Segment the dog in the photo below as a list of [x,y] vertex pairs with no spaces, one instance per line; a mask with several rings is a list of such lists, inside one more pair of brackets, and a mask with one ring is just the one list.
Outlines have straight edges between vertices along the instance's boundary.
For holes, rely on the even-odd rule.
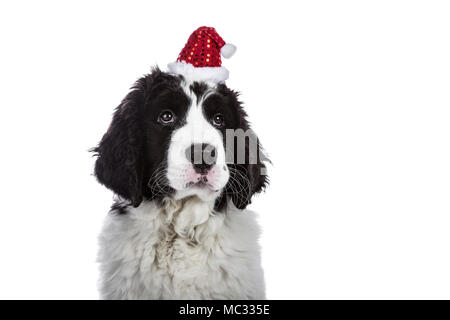
[[[254,195],[264,190],[269,183],[265,172],[267,159],[257,138],[250,129],[246,114],[236,92],[230,89],[222,82],[200,81],[181,75],[162,71],[156,67],[147,75],[138,80],[115,111],[109,128],[94,151],[97,157],[94,170],[97,180],[115,193],[115,201],[105,220],[99,240],[99,254],[100,272],[99,291],[102,299],[265,299],[265,287],[258,240],[260,232],[254,213],[246,209]],[[229,130],[247,134],[227,139]],[[243,151],[245,156],[239,156],[239,151]]]

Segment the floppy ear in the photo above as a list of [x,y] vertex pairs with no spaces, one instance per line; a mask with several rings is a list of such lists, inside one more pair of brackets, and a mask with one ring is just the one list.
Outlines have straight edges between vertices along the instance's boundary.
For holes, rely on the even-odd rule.
[[101,140],[99,144],[93,151],[96,152],[98,157],[95,164],[95,176],[99,182],[120,196],[131,201],[131,204],[136,208],[142,201],[143,157],[143,135],[141,129],[141,115],[145,98],[145,94],[146,88],[145,83],[146,79],[142,77],[134,86],[132,90],[115,110],[112,121],[109,128]]
[[253,195],[262,191],[268,185],[269,181],[266,171],[265,162],[271,162],[265,155],[256,135],[251,129],[247,120],[247,115],[238,98],[239,93],[229,89],[226,85],[220,84],[218,89],[227,102],[229,108],[234,110],[237,123],[231,130],[226,129],[224,144],[225,146],[226,160],[229,171],[230,177],[224,191],[223,195],[216,200],[215,209],[220,211],[227,203],[227,198],[231,198],[235,207],[239,209],[245,209],[251,201]]
[[262,151],[262,148],[255,134],[254,138],[255,138],[254,142],[256,145],[252,147],[251,144],[252,139],[246,139],[245,144],[245,163],[239,165],[239,161],[235,162],[235,164],[231,165],[230,176],[231,182],[229,186],[235,190],[230,190],[231,198],[237,209],[244,209],[251,203],[251,199],[254,194],[263,191],[268,184],[269,180],[266,174],[266,167],[264,162],[269,160]]

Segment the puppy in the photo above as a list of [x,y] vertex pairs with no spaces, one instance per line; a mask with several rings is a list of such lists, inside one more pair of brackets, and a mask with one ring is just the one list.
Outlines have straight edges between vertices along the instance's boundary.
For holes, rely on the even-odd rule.
[[265,299],[265,288],[258,241],[259,230],[254,213],[245,209],[250,202],[253,195],[262,191],[269,182],[265,173],[265,158],[258,140],[251,130],[236,92],[229,89],[223,82],[203,81],[179,74],[163,72],[156,67],[150,74],[138,80],[115,111],[111,125],[96,148],[95,176],[99,182],[114,192],[116,199],[106,219],[101,233],[99,258],[101,275],[99,283],[100,296],[104,299]]

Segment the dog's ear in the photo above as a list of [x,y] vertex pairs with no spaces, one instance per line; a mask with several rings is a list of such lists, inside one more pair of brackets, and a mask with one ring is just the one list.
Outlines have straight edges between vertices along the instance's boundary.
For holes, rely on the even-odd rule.
[[[230,180],[228,194],[230,194],[234,205],[239,209],[245,209],[251,202],[253,195],[264,190],[269,181],[267,175],[265,162],[269,161],[263,151],[258,139],[251,130],[251,132],[249,137],[245,139],[245,159],[244,163],[237,158],[233,164],[229,165],[230,171]],[[240,150],[236,150],[238,155]],[[238,142],[236,146],[240,146]]]
[[96,153],[98,157],[95,164],[95,175],[98,181],[118,195],[130,201],[135,208],[142,202],[143,197],[142,193],[143,167],[143,152],[144,138],[141,125],[143,108],[147,91],[151,81],[151,75],[137,81],[130,92],[122,101],[115,111],[110,126],[97,147],[92,150]]
[[[234,109],[238,124],[236,128],[226,133],[225,145],[226,147],[227,162],[230,174],[230,178],[224,192],[229,195],[234,205],[239,209],[244,209],[250,204],[253,195],[260,192],[265,189],[269,182],[265,163],[270,161],[264,153],[257,135],[251,130],[247,119],[247,115],[238,98],[239,93],[229,89],[224,85],[220,87],[222,94],[229,99],[229,107]],[[220,202],[217,206],[217,209],[226,204],[222,196]]]

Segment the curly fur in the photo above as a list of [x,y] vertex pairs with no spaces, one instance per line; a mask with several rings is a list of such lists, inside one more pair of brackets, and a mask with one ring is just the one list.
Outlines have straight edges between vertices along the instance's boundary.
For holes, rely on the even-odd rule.
[[[217,167],[216,173],[223,169],[228,174],[223,188],[214,191],[213,198],[205,198],[194,192],[181,193],[169,179],[167,170],[171,163],[167,153],[174,148],[173,137],[182,135],[183,143],[191,143],[184,130],[198,125],[205,130],[202,135],[224,150],[226,128],[248,130],[249,124],[237,93],[229,89],[226,85],[192,81],[183,77],[165,73],[156,68],[152,73],[138,80],[116,110],[109,128],[94,151],[98,157],[95,166],[95,175],[98,181],[114,192],[119,197],[106,219],[100,238],[100,251],[99,258],[101,270],[100,292],[103,299],[259,299],[264,297],[264,282],[257,241],[259,233],[254,214],[245,210],[253,195],[263,190],[268,183],[267,176],[263,174],[266,159],[257,152],[256,163],[248,161],[253,154],[245,139],[246,163],[238,163],[237,159]],[[171,107],[179,121],[170,126],[161,126],[156,120],[161,111]],[[219,111],[223,113],[227,124],[225,128],[213,128],[210,124],[212,116]],[[190,116],[195,110],[196,116]]]
[[260,251],[257,241],[259,233],[254,214],[247,210],[241,212],[231,209],[227,213],[214,214],[211,207],[195,198],[191,198],[183,201],[177,201],[167,198],[161,207],[152,202],[144,202],[137,208],[129,208],[126,215],[120,214],[113,210],[106,220],[100,238],[100,248],[99,260],[101,268],[100,292],[103,299],[265,299],[263,272],[260,265]]

